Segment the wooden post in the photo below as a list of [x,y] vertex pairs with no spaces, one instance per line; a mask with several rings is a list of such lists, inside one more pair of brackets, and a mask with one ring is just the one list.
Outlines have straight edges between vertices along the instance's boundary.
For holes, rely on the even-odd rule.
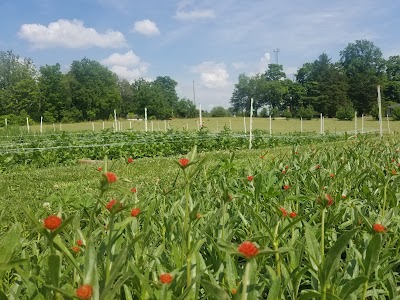
[[377,86],[378,100],[378,113],[379,121],[380,135],[381,139],[383,136],[382,119],[382,113],[381,100],[380,85]]
[[249,133],[249,151],[252,147],[252,124],[253,108],[253,98],[251,98],[250,112],[250,116]]

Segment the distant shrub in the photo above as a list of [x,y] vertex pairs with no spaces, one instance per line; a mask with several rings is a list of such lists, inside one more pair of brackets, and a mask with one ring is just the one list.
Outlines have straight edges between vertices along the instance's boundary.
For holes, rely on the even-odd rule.
[[354,109],[351,105],[347,105],[339,108],[336,113],[336,118],[340,120],[353,120],[355,113]]

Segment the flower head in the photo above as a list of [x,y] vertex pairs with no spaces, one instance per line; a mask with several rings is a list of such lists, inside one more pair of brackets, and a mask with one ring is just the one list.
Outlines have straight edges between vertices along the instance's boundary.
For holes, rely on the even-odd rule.
[[119,201],[115,199],[113,199],[107,203],[105,207],[106,207],[106,209],[110,211],[110,212],[114,210],[115,208],[116,212],[117,212],[121,210],[122,208],[122,203]]
[[196,219],[200,219],[201,218],[201,214],[200,213],[196,213]]
[[398,172],[394,169],[392,169],[391,172],[392,175],[396,175],[397,173]]
[[294,218],[298,215],[297,214],[296,212],[292,212],[289,214],[290,218]]
[[376,222],[373,226],[373,230],[378,233],[384,232],[386,231],[386,227],[381,224],[377,223]]
[[248,259],[253,257],[258,254],[259,250],[258,249],[252,242],[248,241],[244,241],[244,242],[240,244],[237,251],[244,255]]
[[107,180],[108,183],[112,183],[117,181],[118,178],[116,174],[112,172],[106,172],[104,175],[106,176]]
[[321,167],[318,163],[315,167],[315,169],[320,169]]
[[325,197],[327,201],[326,204],[327,207],[331,206],[334,202],[332,198],[329,194],[326,194]]
[[290,186],[289,185],[285,185],[284,184],[283,189],[286,190],[290,189]]
[[133,189],[132,187],[130,191],[133,193],[136,193],[137,191],[136,187],[133,187]]
[[334,173],[330,173],[329,177],[330,176],[332,178],[336,177],[335,176],[335,174]]
[[45,220],[44,218],[44,227],[52,231],[56,229],[61,225],[62,221],[63,220],[59,217],[55,215],[50,215],[52,216],[48,216]]
[[282,207],[279,208],[279,209],[282,213],[282,217],[286,217],[288,214],[286,210]]
[[78,246],[75,246],[71,247],[71,250],[76,253],[79,253],[80,249],[80,247]]
[[91,285],[85,284],[86,285],[81,285],[76,291],[76,293],[75,293],[78,298],[82,300],[87,300],[91,298],[93,293],[93,289]]
[[165,273],[161,274],[159,278],[160,278],[161,283],[166,284],[170,284],[172,282],[173,278],[174,277],[170,274],[168,273]]
[[128,163],[131,163],[135,160],[131,157],[129,157],[127,160]]
[[186,168],[186,167],[189,163],[189,159],[185,158],[180,158],[179,160],[179,164],[180,164],[182,168]]
[[248,175],[247,178],[248,181],[253,181],[254,177],[252,175]]
[[139,215],[140,211],[140,209],[138,208],[133,208],[131,211],[131,216],[133,217],[137,217]]
[[286,169],[284,169],[280,172],[283,174],[286,174],[287,170],[286,172]]
[[80,238],[77,242],[78,247],[79,246],[83,246],[83,242]]
[[97,170],[99,172],[103,171],[102,170],[102,167],[98,167]]
[[233,295],[237,294],[237,289],[236,288],[232,288],[231,291],[232,296]]

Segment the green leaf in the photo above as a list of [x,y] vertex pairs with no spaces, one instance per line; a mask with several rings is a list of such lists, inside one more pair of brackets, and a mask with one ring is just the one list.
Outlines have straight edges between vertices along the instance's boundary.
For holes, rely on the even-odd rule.
[[381,250],[382,244],[382,238],[381,234],[375,234],[371,240],[370,241],[368,245],[364,262],[364,265],[365,275],[369,278],[374,270],[378,262],[379,256]]
[[336,269],[340,259],[342,253],[349,242],[353,236],[353,235],[360,229],[356,228],[346,232],[339,237],[335,243],[329,250],[327,254],[319,272],[319,277],[321,286],[325,286],[328,282],[331,275]]
[[22,229],[19,223],[16,223],[10,228],[8,232],[3,235],[0,240],[0,265],[7,265],[10,260],[15,250],[19,244],[19,241]]
[[124,291],[125,300],[133,300],[132,294],[131,292],[131,288],[129,287],[125,284],[123,285]]
[[271,286],[268,292],[268,295],[267,300],[273,300],[280,299],[281,297],[281,280],[279,276],[278,278],[275,272],[271,267],[267,265],[267,269],[270,276],[271,282]]
[[354,278],[349,281],[343,286],[339,295],[341,299],[348,299],[349,296],[354,292],[364,283],[368,280],[368,277],[366,276],[360,276],[355,278]]
[[307,290],[297,299],[300,300],[305,300],[310,299],[314,298],[312,299],[317,299],[321,298],[321,294],[319,292],[312,290]]
[[318,242],[312,229],[306,222],[305,225],[305,236],[306,240],[307,248],[306,248],[309,253],[311,264],[314,270],[317,271],[321,262],[321,255],[319,242]]
[[60,256],[55,254],[51,254],[48,258],[48,274],[49,278],[54,286],[57,287],[59,287],[59,280],[61,272],[60,267],[61,269],[61,258]]
[[0,293],[0,300],[8,300],[8,298],[1,290]]
[[201,283],[205,290],[208,295],[208,298],[206,299],[223,300],[229,300],[230,298],[228,293],[223,289],[219,286],[212,283],[208,281],[203,279],[202,281],[201,279]]

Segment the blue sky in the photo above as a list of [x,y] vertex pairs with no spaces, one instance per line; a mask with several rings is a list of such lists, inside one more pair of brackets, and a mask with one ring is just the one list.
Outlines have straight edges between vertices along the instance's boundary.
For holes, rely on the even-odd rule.
[[278,58],[289,78],[306,62],[312,62],[324,51],[336,62],[339,58],[339,53],[349,43],[359,39],[368,39],[381,49],[385,58],[394,55],[400,55],[400,0],[375,1],[369,0],[333,0],[329,1],[313,0],[282,0],[278,1],[246,0],[67,0],[0,0],[0,51],[12,50],[20,56],[32,58],[38,68],[42,65],[60,63],[64,72],[68,71],[71,62],[85,57],[96,60],[107,66],[121,77],[131,81],[140,77],[154,79],[158,76],[169,76],[178,82],[178,96],[193,99],[193,79],[195,83],[196,102],[201,104],[203,109],[209,110],[212,106],[220,105],[228,107],[234,86],[240,73],[251,75],[266,71],[268,63],[275,63],[274,49],[280,49]]

